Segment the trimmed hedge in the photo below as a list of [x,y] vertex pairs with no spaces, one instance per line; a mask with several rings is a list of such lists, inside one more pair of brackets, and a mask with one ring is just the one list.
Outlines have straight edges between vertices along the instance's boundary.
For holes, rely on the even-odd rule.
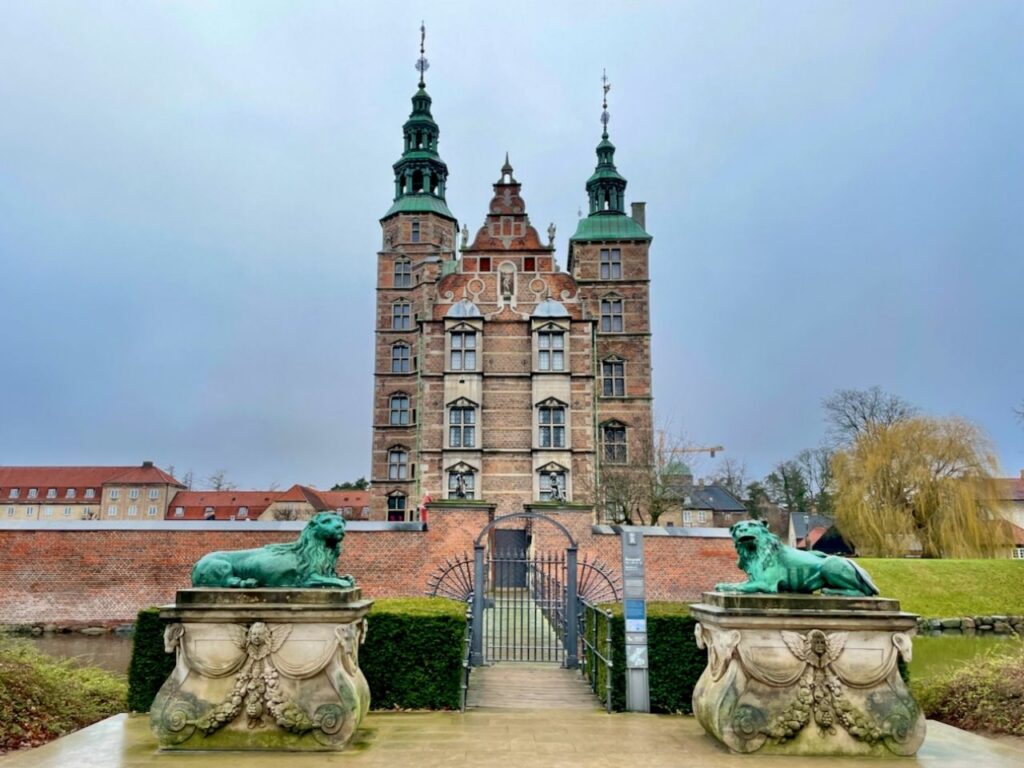
[[[360,665],[371,689],[371,706],[376,709],[456,709],[460,706],[466,621],[464,604],[441,598],[402,598],[377,600],[369,615],[369,631],[360,652]],[[156,694],[174,666],[174,656],[163,651],[164,622],[159,619],[159,608],[142,610],[138,615],[129,674],[128,709],[139,712],[148,711]]]
[[[649,679],[651,712],[692,714],[692,692],[706,665],[707,652],[696,647],[694,636],[695,621],[689,614],[688,605],[680,603],[648,602],[647,607]],[[612,668],[612,708],[617,711],[625,710],[625,627],[621,604],[601,606],[611,612]],[[604,692],[607,670],[599,661],[597,668],[598,692]],[[606,618],[598,616],[597,636],[601,648],[606,631]],[[588,634],[592,631],[589,622],[593,614],[588,614]]]

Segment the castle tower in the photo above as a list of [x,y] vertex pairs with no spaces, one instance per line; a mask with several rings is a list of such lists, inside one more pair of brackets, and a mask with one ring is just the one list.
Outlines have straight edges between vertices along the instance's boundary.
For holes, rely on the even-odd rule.
[[595,500],[599,506],[603,496],[601,486],[609,486],[609,477],[640,470],[654,461],[651,360],[649,248],[652,238],[645,230],[645,203],[634,202],[630,216],[625,213],[626,180],[614,165],[615,148],[609,139],[607,102],[608,80],[603,76],[604,97],[601,118],[603,129],[597,149],[597,167],[586,183],[590,214],[581,219],[569,245],[568,269],[578,286],[580,299],[596,322],[595,343],[595,408],[598,475],[599,488]]
[[421,27],[418,89],[412,98],[412,112],[403,127],[404,152],[394,166],[394,203],[380,221],[384,238],[378,257],[373,431],[371,518],[406,520],[420,497],[418,471],[418,415],[421,386],[420,365],[423,354],[422,319],[431,313],[435,286],[445,266],[454,263],[457,223],[445,200],[448,169],[438,153],[439,128],[431,113],[432,100],[425,88],[425,73],[429,65],[424,54],[425,29]]

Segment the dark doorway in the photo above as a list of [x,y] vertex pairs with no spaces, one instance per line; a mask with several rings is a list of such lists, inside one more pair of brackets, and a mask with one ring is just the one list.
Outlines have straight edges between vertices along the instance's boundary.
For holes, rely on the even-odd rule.
[[492,566],[494,570],[491,583],[497,588],[525,588],[527,584],[527,561],[526,556],[529,545],[529,537],[526,530],[518,530],[496,529],[493,533],[493,551]]

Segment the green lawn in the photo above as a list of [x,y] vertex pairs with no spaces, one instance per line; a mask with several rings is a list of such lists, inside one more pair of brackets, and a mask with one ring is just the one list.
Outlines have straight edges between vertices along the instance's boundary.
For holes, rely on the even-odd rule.
[[1003,614],[1024,614],[1024,560],[946,560],[861,558],[856,561],[868,571],[881,591],[881,596],[899,599],[903,610],[934,618]]

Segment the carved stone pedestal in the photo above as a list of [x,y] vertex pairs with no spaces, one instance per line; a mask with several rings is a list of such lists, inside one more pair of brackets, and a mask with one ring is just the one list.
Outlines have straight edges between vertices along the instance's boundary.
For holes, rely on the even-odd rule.
[[165,631],[165,648],[176,653],[176,667],[160,689],[151,709],[151,725],[163,750],[271,750],[322,751],[343,749],[369,708],[370,691],[358,663],[358,651],[366,631],[366,615],[373,602],[361,599],[360,589],[195,589],[179,590],[175,605],[163,608],[160,616],[173,621]]
[[708,663],[693,693],[694,714],[706,731],[734,751],[772,754],[906,756],[915,754],[925,736],[925,718],[900,676],[899,661],[910,661],[917,616],[900,612],[897,600],[807,595],[726,594],[705,593],[700,604],[691,606],[698,646],[708,649]]

